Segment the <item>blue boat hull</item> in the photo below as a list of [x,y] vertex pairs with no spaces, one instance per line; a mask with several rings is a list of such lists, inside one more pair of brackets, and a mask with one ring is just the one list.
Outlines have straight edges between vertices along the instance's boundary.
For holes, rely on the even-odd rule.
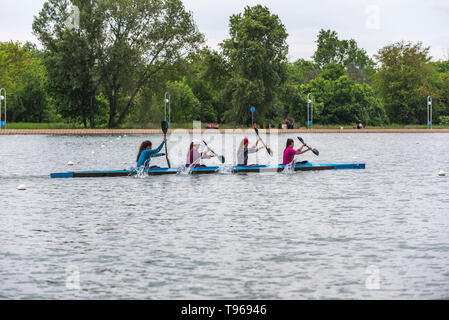
[[[70,178],[103,177],[119,177],[135,175],[135,171],[127,170],[115,170],[111,171],[87,171],[77,172],[55,173],[50,174],[51,178]],[[305,164],[296,164],[294,168],[295,171],[308,171],[331,170],[358,169],[365,169],[365,163],[331,164],[317,164],[307,163]],[[230,171],[233,173],[247,173],[270,172],[281,172],[285,170],[285,165],[270,166],[262,165],[258,165],[256,166],[234,166]],[[211,167],[203,167],[193,168],[191,171],[192,174],[211,174],[216,173],[222,170],[230,170],[226,167],[213,166]],[[178,174],[180,169],[174,168],[154,168],[146,170],[147,175],[155,175]]]

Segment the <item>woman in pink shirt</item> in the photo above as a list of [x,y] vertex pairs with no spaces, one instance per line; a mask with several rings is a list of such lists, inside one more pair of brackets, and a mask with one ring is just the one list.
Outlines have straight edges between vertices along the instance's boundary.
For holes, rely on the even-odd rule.
[[283,165],[286,165],[292,163],[296,155],[302,154],[310,150],[311,150],[311,148],[307,148],[307,149],[303,151],[303,149],[306,145],[305,144],[301,146],[298,150],[294,150],[294,141],[293,139],[289,139],[287,140],[286,149],[284,150],[283,157]]

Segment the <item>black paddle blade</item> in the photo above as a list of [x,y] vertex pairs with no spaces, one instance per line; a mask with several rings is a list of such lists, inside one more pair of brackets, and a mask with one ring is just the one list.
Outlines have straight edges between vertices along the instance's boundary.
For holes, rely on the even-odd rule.
[[319,151],[316,149],[312,149],[311,151],[317,156],[319,156]]
[[257,135],[259,136],[259,132],[257,127],[254,127],[254,129]]
[[166,121],[162,121],[161,126],[162,130],[165,136],[167,134],[168,128],[168,123]]
[[273,152],[272,152],[271,148],[267,148],[267,151],[270,156],[273,156]]
[[300,137],[297,137],[300,142],[304,145],[305,144],[304,140]]
[[223,156],[219,156],[218,158],[220,162],[224,164],[225,162],[225,157]]

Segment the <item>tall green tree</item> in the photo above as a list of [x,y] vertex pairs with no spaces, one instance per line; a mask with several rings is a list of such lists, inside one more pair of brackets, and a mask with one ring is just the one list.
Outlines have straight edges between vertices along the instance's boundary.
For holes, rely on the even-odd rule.
[[[207,104],[213,107],[216,117],[216,121],[223,122],[225,119],[225,114],[231,104],[231,93],[227,90],[227,86],[231,79],[231,67],[225,57],[218,52],[205,48],[198,57],[197,64],[194,69],[199,70],[198,78],[198,82],[200,82],[200,89],[197,85],[193,84],[194,91],[202,102],[203,104]],[[198,92],[199,88],[202,92]]]
[[438,88],[438,93],[433,91],[432,96],[433,100],[436,101],[439,106],[437,110],[441,114],[438,114],[433,118],[438,121],[434,121],[438,123],[441,116],[445,119],[444,123],[449,123],[449,60],[445,61],[441,61],[433,62],[432,64],[436,69],[438,73],[433,78],[431,82],[434,87]]
[[[203,36],[199,32],[191,14],[186,11],[181,1],[177,0],[102,0],[106,18],[106,40],[102,46],[100,62],[102,73],[102,81],[110,106],[109,126],[114,127],[121,124],[127,115],[136,97],[147,81],[163,69],[166,65],[184,57],[197,50],[199,45],[203,42]],[[125,94],[128,98],[126,103],[122,107],[118,103],[119,94]]]
[[[166,66],[196,50],[203,40],[193,20],[191,13],[187,12],[180,0],[73,0],[73,4],[80,11],[80,25],[76,28],[68,28],[67,21],[71,16],[71,2],[67,0],[48,0],[33,25],[33,29],[43,44],[51,59],[49,63],[54,69],[56,83],[71,91],[67,96],[80,111],[95,109],[79,106],[84,104],[79,93],[91,88],[92,92],[101,91],[109,102],[109,127],[116,127],[123,123],[146,83]],[[61,81],[66,73],[71,75],[67,82]],[[92,94],[89,99],[95,101]]]
[[292,63],[289,63],[288,69],[290,81],[297,84],[307,84],[311,80],[315,78],[319,75],[320,71],[318,66],[312,61],[308,61],[303,59],[299,59]]
[[317,49],[313,57],[316,64],[322,69],[331,63],[340,64],[346,68],[350,77],[360,82],[366,82],[369,75],[373,74],[374,62],[367,54],[365,50],[358,47],[357,43],[354,39],[346,40],[340,40],[336,31],[321,29],[318,36],[317,42]]
[[46,56],[45,64],[49,74],[48,90],[56,104],[57,111],[66,119],[77,122],[82,122],[86,128],[88,121],[91,127],[95,127],[100,108],[97,96],[99,92],[97,60],[99,56],[98,43],[104,40],[103,33],[103,26],[104,16],[97,1],[89,0],[48,0],[39,14],[33,22],[33,30],[44,47]]
[[249,124],[251,117],[249,109],[252,104],[257,110],[257,116],[262,119],[275,109],[275,105],[279,90],[287,79],[287,59],[288,47],[286,41],[288,35],[284,26],[277,15],[270,13],[269,9],[260,5],[252,7],[246,7],[243,13],[230,16],[230,39],[225,40],[221,45],[224,56],[230,67],[231,78],[226,87],[231,103],[231,109],[227,111],[225,116],[227,120]]
[[307,94],[311,92],[315,99],[314,112],[314,118],[316,122],[323,124],[355,124],[358,120],[362,120],[365,124],[377,126],[386,124],[388,121],[385,111],[380,101],[375,95],[374,90],[366,83],[361,84],[349,77],[341,64],[330,63],[317,78],[312,80],[306,85],[301,85],[298,89],[295,100],[295,107],[290,111],[297,121],[305,124],[306,120],[305,116],[307,111]]
[[[380,64],[375,80],[376,88],[384,104],[391,122],[405,124],[425,124],[427,115],[426,97],[436,92],[431,80],[435,75],[436,71],[430,62],[429,52],[429,48],[423,47],[421,42],[415,44],[401,42],[381,48],[376,56]],[[437,114],[438,105],[434,105],[434,110]]]
[[447,61],[438,61],[431,63],[438,69],[436,70],[440,73],[445,73],[449,72],[449,60],[445,60]]
[[6,89],[8,96],[8,103],[7,116],[9,121],[40,122],[47,121],[51,119],[50,112],[49,103],[46,90],[47,78],[47,74],[41,58],[41,53],[33,46],[29,43],[22,45],[20,43],[6,42],[0,44],[0,86]]

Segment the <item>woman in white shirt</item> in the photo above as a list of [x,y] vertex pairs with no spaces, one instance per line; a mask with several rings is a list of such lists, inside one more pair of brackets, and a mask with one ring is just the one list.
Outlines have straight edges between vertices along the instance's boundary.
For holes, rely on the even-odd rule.
[[237,152],[237,165],[240,166],[247,166],[248,164],[248,155],[252,153],[255,153],[264,148],[263,146],[259,148],[256,147],[261,139],[260,138],[258,139],[253,147],[248,147],[249,142],[247,138],[245,138],[240,144],[238,149]]

